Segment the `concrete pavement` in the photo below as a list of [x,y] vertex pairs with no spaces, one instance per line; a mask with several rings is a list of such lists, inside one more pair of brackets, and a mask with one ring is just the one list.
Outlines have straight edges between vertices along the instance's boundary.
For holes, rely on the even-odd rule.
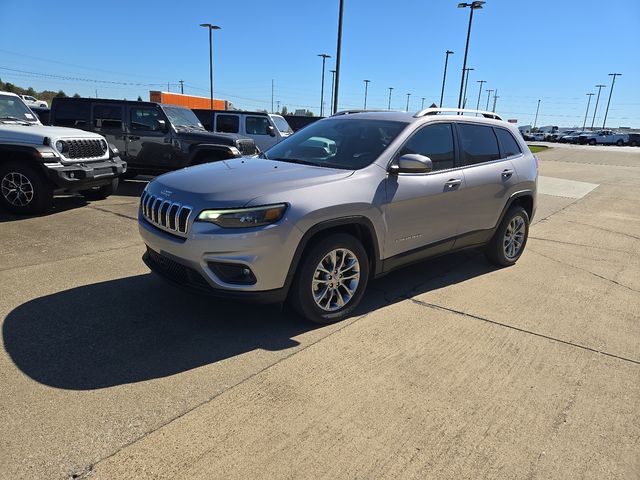
[[316,329],[277,309],[217,302],[176,291],[149,273],[140,260],[143,249],[135,228],[136,201],[143,182],[127,182],[116,197],[88,204],[76,198],[58,199],[54,214],[29,220],[0,216],[0,317],[2,324],[0,379],[0,478],[178,479],[183,478],[637,478],[640,470],[640,221],[640,152],[611,149],[609,154],[584,149],[553,149],[540,153],[542,176],[598,185],[583,195],[562,195],[563,182],[554,180],[558,195],[541,195],[527,250],[515,267],[495,270],[474,250],[403,269],[372,283],[359,316],[336,325]]

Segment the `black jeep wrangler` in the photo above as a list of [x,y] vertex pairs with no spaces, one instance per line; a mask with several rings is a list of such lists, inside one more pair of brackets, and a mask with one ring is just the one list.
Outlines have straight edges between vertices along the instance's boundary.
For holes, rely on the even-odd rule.
[[120,151],[120,155],[128,164],[127,175],[148,174],[154,175],[188,166],[258,153],[253,139],[231,134],[224,134],[207,132],[191,110],[183,107],[138,101],[85,98],[55,98],[52,103],[50,117],[52,125],[80,128],[97,133],[103,136]]

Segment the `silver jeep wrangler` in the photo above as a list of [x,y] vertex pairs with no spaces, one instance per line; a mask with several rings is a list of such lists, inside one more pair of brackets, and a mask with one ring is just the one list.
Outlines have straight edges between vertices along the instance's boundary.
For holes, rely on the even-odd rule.
[[492,112],[429,108],[415,114],[389,112],[349,111],[315,122],[267,150],[258,158],[239,158],[184,169],[155,178],[141,195],[138,227],[148,250],[143,258],[151,269],[180,285],[222,297],[273,302],[289,301],[302,316],[319,323],[337,322],[351,314],[362,298],[368,281],[409,263],[471,247],[483,247],[489,260],[504,267],[514,264],[524,251],[531,219],[535,213],[538,164],[516,129]]

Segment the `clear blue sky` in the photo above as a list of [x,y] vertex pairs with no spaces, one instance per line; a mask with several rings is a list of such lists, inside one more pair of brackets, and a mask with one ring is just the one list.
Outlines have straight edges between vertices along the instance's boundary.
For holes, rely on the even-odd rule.
[[[214,94],[246,109],[271,108],[271,80],[275,81],[275,100],[288,107],[319,111],[321,60],[316,54],[326,52],[335,58],[338,0],[200,0],[176,2],[146,1],[0,0],[0,78],[22,85],[94,96],[96,88],[100,97],[148,99],[148,89],[178,90],[178,80],[185,80],[185,93],[208,96],[208,36],[198,23],[211,22],[223,28],[214,33]],[[487,0],[484,9],[475,12],[468,63],[472,70],[468,89],[469,105],[476,106],[479,79],[486,80],[485,88],[498,89],[497,111],[522,123],[532,123],[538,98],[542,99],[538,124],[582,125],[587,103],[586,93],[596,91],[594,84],[611,84],[608,73],[618,72],[607,125],[640,127],[640,0],[536,0]],[[456,107],[469,9],[457,9],[455,0],[345,0],[340,108],[362,108],[365,79],[370,79],[368,107],[387,108],[388,87],[393,87],[392,109],[405,109],[407,92],[411,94],[410,110],[420,109],[422,96],[426,105],[439,100],[445,50],[452,49],[444,104]],[[597,118],[602,118],[609,90],[603,88]],[[70,77],[66,79],[15,72],[6,69]],[[82,79],[143,84],[94,83]],[[330,73],[326,76],[325,93],[331,88]],[[327,60],[327,71],[334,67],[334,58]],[[486,92],[482,93],[481,107],[486,106]]]

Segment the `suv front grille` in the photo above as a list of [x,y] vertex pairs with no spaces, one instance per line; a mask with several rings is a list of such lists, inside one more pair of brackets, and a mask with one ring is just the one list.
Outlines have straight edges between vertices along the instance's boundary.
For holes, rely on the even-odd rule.
[[70,159],[93,158],[101,157],[107,152],[107,145],[103,140],[97,139],[80,139],[78,140],[63,140],[67,148],[63,155]]
[[183,236],[186,236],[188,229],[188,221],[193,208],[157,196],[151,195],[145,191],[141,197],[140,206],[144,218],[150,223],[159,228],[169,232]]

